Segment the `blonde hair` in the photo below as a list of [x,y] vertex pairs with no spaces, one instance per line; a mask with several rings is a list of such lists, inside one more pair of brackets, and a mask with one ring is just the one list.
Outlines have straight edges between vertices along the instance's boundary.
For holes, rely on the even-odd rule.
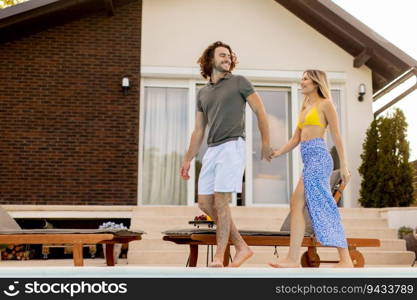
[[[318,86],[317,91],[320,98],[327,99],[331,100],[330,86],[325,72],[320,70],[316,70],[310,69],[312,70],[307,70],[302,74],[307,74],[310,79]],[[308,97],[306,96],[305,96],[303,104],[303,108]]]

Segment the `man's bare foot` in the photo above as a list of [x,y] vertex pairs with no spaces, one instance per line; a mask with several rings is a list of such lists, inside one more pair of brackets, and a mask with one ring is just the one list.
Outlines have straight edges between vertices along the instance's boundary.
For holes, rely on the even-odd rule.
[[338,263],[330,266],[328,267],[335,268],[354,268],[354,266],[352,262],[340,262]]
[[213,268],[223,268],[224,266],[222,262],[220,261],[214,260],[210,263],[209,263],[208,267]]
[[244,249],[237,251],[233,259],[233,261],[230,265],[230,267],[239,267],[248,259],[252,256],[253,256],[253,252],[249,247],[245,247]]
[[301,267],[300,263],[287,258],[281,260],[280,261],[279,259],[277,263],[268,263],[271,267],[276,268],[299,268]]

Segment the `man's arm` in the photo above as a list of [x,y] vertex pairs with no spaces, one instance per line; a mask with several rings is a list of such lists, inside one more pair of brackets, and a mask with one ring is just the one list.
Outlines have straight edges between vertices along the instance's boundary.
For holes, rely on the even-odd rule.
[[263,103],[259,95],[255,92],[246,97],[249,104],[252,110],[256,115],[258,122],[258,128],[259,128],[262,140],[262,152],[261,159],[265,159],[270,162],[271,151],[270,142],[269,128],[267,116]]
[[196,115],[196,120],[195,127],[192,134],[189,147],[187,152],[184,157],[182,165],[180,172],[181,177],[186,180],[190,178],[189,174],[190,164],[192,160],[197,154],[199,150],[202,143],[207,123],[204,117],[203,112],[198,111]]

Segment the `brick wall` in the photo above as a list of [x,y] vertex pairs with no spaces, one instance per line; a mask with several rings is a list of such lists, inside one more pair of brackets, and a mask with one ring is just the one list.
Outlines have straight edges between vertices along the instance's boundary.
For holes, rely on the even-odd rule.
[[[0,44],[0,204],[54,204],[77,205],[137,205],[138,138],[141,0],[116,8],[115,16],[107,16],[104,11],[13,41]],[[120,84],[124,75],[129,75],[132,87],[128,96],[123,96]]]

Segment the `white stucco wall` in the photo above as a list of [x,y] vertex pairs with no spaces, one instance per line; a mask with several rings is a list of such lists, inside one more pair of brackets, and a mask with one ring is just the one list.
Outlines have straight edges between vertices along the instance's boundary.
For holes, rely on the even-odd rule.
[[[301,71],[312,68],[317,68],[329,72],[344,72],[346,80],[343,85],[342,107],[343,111],[342,124],[344,131],[343,135],[346,153],[352,174],[352,180],[345,192],[345,207],[358,207],[357,199],[359,194],[360,178],[357,170],[361,162],[360,157],[365,132],[372,119],[372,92],[371,71],[365,66],[358,69],[353,68],[353,57],[309,26],[273,0],[144,0],[143,4],[141,68],[154,66],[165,67],[198,67],[196,61],[206,47],[214,41],[220,40],[229,44],[237,55],[239,62],[237,69],[281,71]],[[357,91],[360,83],[366,84],[368,92],[363,102],[357,102]],[[298,83],[299,79],[292,79]]]
[[407,226],[412,228],[413,230],[417,229],[417,207],[392,207],[388,208],[381,208],[381,216],[386,219],[387,219],[389,228],[398,229],[403,226]]

